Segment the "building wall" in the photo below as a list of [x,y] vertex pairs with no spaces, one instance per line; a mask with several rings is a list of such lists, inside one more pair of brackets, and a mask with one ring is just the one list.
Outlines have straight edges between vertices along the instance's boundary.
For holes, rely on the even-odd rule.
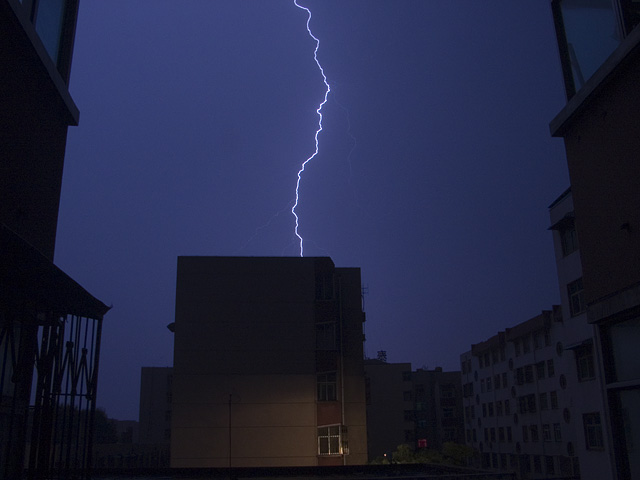
[[365,369],[367,380],[367,414],[368,456],[370,461],[385,454],[389,455],[401,444],[408,443],[413,446],[415,425],[414,416],[413,387],[411,380],[411,363],[388,363],[374,359],[365,361]]
[[139,444],[148,444],[169,445],[171,436],[171,417],[172,387],[173,369],[169,367],[142,367],[141,372],[140,402],[139,413]]
[[412,373],[414,402],[415,406],[415,435],[416,447],[420,447],[420,439],[426,440],[426,448],[435,449],[441,449],[444,443],[449,442],[464,444],[465,440],[464,435],[461,378],[461,373],[457,371],[444,372],[440,367],[433,370],[419,369]]
[[[309,466],[327,464],[361,464],[366,462],[366,433],[364,383],[362,360],[362,314],[359,269],[336,269],[329,258],[271,258],[179,257],[178,264],[175,334],[171,457],[173,467],[284,466]],[[348,454],[320,455],[319,428],[332,425],[345,426],[341,439],[346,439],[348,429]],[[318,380],[326,371],[335,373],[335,398],[319,401]]]
[[[637,440],[640,436],[640,369],[636,350],[640,339],[640,213],[640,192],[637,186],[640,170],[637,154],[640,144],[640,93],[637,87],[640,76],[640,16],[636,2],[612,0],[611,5],[615,22],[608,30],[617,43],[609,57],[604,60],[589,58],[589,49],[585,50],[587,60],[598,60],[598,68],[590,79],[580,87],[551,123],[552,135],[564,138],[574,203],[583,273],[584,296],[587,307],[587,320],[597,326],[604,369],[605,385],[603,389],[607,413],[603,428],[610,426],[609,442],[615,456],[615,470],[612,476],[619,479],[640,478],[640,448]],[[598,21],[572,29],[565,28],[564,17],[556,15],[556,27],[563,66],[566,87],[571,83],[572,69],[565,51],[580,38],[589,38],[603,30]]]
[[[604,372],[600,353],[598,333],[596,327],[588,322],[583,293],[577,293],[569,287],[583,277],[580,258],[580,243],[581,237],[573,235],[572,229],[581,225],[581,219],[575,218],[572,194],[570,188],[550,206],[550,213],[561,302],[563,322],[558,325],[560,344],[564,352],[558,363],[558,370],[565,372],[569,385],[567,389],[570,399],[572,421],[576,430],[575,441],[575,450],[580,462],[581,477],[585,480],[590,479],[597,480],[610,478],[613,470],[610,443],[606,418],[605,398],[603,384]],[[601,445],[590,445],[584,432],[587,427],[585,419],[591,423],[595,415],[600,421]],[[572,239],[563,244],[563,237]]]
[[561,331],[562,320],[560,307],[555,307],[527,321],[508,329],[481,343],[472,346],[472,350],[461,355],[466,437],[467,444],[478,450],[482,467],[504,471],[515,471],[524,478],[547,478],[555,476],[570,476],[580,472],[576,449],[577,423],[571,412],[573,397],[568,373],[561,369],[564,351],[557,345],[562,342]]

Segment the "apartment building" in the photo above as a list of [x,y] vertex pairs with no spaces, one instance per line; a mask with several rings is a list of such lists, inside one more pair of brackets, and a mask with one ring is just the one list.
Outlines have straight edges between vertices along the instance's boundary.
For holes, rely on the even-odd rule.
[[572,419],[572,396],[569,389],[570,381],[566,372],[559,368],[565,355],[561,327],[563,319],[561,306],[555,306],[528,320],[507,329],[480,343],[473,345],[471,350],[461,355],[463,401],[466,443],[479,451],[482,468],[517,472],[521,478],[542,478],[580,476],[580,467],[576,451],[576,418]]
[[637,1],[617,0],[552,0],[552,6],[567,98],[567,103],[550,123],[551,135],[564,139],[576,220],[575,225],[580,243],[582,295],[588,322],[596,326],[598,333],[594,345],[603,360],[605,411],[600,420],[603,429],[614,455],[613,470],[605,478],[640,479],[640,363],[637,349],[640,342],[640,191],[638,187],[640,139],[640,6]]
[[92,444],[91,435],[97,391],[97,371],[102,320],[109,308],[89,293],[53,263],[64,159],[68,127],[77,124],[79,115],[68,88],[78,6],[78,1],[0,0],[0,166],[0,479],[20,479],[26,471],[28,477],[67,478],[70,471],[89,476]]
[[329,257],[178,257],[171,430],[171,467],[265,467],[351,465],[365,464],[367,460],[365,385],[363,362],[363,320],[360,270],[356,268],[336,268]]

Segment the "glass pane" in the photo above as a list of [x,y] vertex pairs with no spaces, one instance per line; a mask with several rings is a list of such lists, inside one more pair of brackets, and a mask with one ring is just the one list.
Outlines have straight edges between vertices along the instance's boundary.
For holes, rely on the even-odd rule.
[[615,373],[615,380],[620,382],[629,380],[640,379],[640,356],[637,351],[640,340],[640,318],[637,318],[616,324],[610,327],[610,332],[611,347],[613,354]]
[[38,4],[36,16],[36,30],[40,37],[49,55],[57,65],[65,7],[65,0],[41,0]]
[[602,64],[619,44],[621,40],[611,0],[562,0],[561,9],[574,82],[578,91],[584,84]]

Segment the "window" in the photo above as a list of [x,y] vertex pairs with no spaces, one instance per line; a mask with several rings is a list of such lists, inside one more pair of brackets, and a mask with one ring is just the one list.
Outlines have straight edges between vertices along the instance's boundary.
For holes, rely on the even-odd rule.
[[542,430],[543,434],[543,441],[546,442],[551,442],[552,439],[551,434],[551,426],[548,424],[543,424]]
[[561,55],[562,65],[565,77],[565,87],[568,99],[572,97],[596,71],[617,47],[621,40],[621,33],[617,25],[616,13],[610,0],[557,0],[552,3],[556,25],[556,30],[561,33],[563,38],[558,42]]
[[506,426],[507,440],[508,442],[512,442],[512,429],[509,425],[507,428]]
[[325,322],[321,323],[316,323],[316,350],[334,350],[336,347],[335,322]]
[[589,450],[599,450],[603,449],[603,438],[602,427],[600,418],[600,414],[596,412],[597,413],[591,413],[583,414],[583,420],[585,435],[586,448]]
[[443,406],[442,411],[443,418],[454,418],[455,416],[455,411],[454,407],[444,407]]
[[576,361],[578,382],[595,379],[595,371],[593,353],[593,345],[590,343],[578,347],[574,350]]
[[530,394],[526,396],[527,400],[527,409],[529,413],[535,413],[537,409],[536,408],[536,395],[534,394]]
[[489,377],[486,379],[486,383],[487,391],[490,392],[493,390],[492,387],[492,379],[493,378]]
[[549,359],[548,361],[547,359],[547,376],[551,378],[552,377],[555,375],[554,363],[553,359]]
[[336,372],[330,372],[328,373],[322,373],[317,375],[317,395],[318,393],[317,401],[335,401],[337,388],[336,387]]
[[58,64],[59,51],[64,27],[65,7],[66,2],[63,0],[38,1],[35,22],[35,28],[47,51],[54,64]]
[[525,367],[525,382],[528,383],[534,383],[533,367],[532,365],[528,365],[526,366]]
[[542,458],[540,455],[536,455],[533,457],[534,463],[534,471],[537,473],[542,473]]
[[522,427],[522,438],[524,443],[527,443],[529,440],[529,431],[528,426],[524,425]]
[[574,222],[571,221],[562,226],[559,230],[561,241],[563,256],[566,256],[578,249],[578,241]]
[[516,381],[517,385],[521,385],[524,384],[524,369],[521,367],[520,367],[516,369]]
[[332,273],[316,273],[316,300],[332,300],[334,296],[334,281]]
[[554,460],[553,456],[545,456],[546,472],[548,474],[555,474],[555,469]]
[[497,391],[498,390],[501,388],[500,381],[500,375],[495,375],[494,378],[494,387]]
[[411,381],[412,377],[412,372],[410,371],[404,371],[406,372],[402,372],[403,381]]
[[531,425],[530,428],[530,433],[531,441],[533,442],[537,442],[539,441],[538,430],[537,425]]
[[494,406],[493,402],[492,402],[488,404],[488,415],[489,417],[493,417],[494,415]]
[[505,399],[504,402],[504,407],[505,415],[509,415],[510,413],[510,404],[508,399]]
[[562,441],[562,437],[561,426],[559,423],[554,423],[553,425],[554,435],[554,439],[556,442],[560,442]]
[[481,389],[481,393],[485,393],[485,379],[481,379],[480,383]]
[[502,388],[507,388],[508,384],[507,379],[507,374],[508,373],[504,372],[500,375],[502,375]]
[[545,362],[543,361],[541,362],[536,363],[536,374],[538,379],[542,379],[545,378]]
[[520,341],[519,339],[515,339],[514,342],[514,347],[516,356],[520,356],[521,351],[520,348]]
[[411,410],[404,410],[404,421],[409,422],[415,421],[414,420],[414,412]]
[[440,385],[440,394],[441,398],[453,398],[455,395],[455,387],[451,384],[442,384],[444,385]]
[[490,434],[491,442],[496,442],[496,429],[492,427],[490,430]]
[[503,405],[502,401],[497,401],[496,404],[496,416],[502,416],[503,414]]
[[553,409],[558,409],[558,401],[557,392],[555,391],[553,391],[549,393],[550,397],[550,402],[552,410]]
[[567,285],[568,295],[569,299],[570,311],[572,317],[576,316],[584,312],[585,308],[583,291],[582,278],[580,278],[572,282]]
[[346,426],[336,425],[320,427],[317,429],[318,434],[318,455],[339,455],[344,453],[348,453],[347,434]]
[[406,401],[411,401],[413,400],[413,396],[411,391],[404,391],[403,394],[403,400]]
[[487,415],[487,407],[485,403],[483,403],[482,406],[483,417],[486,417]]
[[547,394],[546,392],[544,393],[540,393],[539,396],[539,403],[540,409],[541,411],[548,410],[548,401]]
[[530,352],[530,339],[529,335],[527,335],[522,337],[522,341],[523,353],[525,354]]
[[499,442],[504,442],[505,440],[505,431],[504,427],[499,427],[498,430],[498,438]]

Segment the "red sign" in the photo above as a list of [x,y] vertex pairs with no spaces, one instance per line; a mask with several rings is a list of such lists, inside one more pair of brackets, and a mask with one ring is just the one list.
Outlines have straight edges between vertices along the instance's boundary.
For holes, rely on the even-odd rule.
[[418,439],[417,444],[418,442],[418,448],[427,448],[427,439],[423,439]]

